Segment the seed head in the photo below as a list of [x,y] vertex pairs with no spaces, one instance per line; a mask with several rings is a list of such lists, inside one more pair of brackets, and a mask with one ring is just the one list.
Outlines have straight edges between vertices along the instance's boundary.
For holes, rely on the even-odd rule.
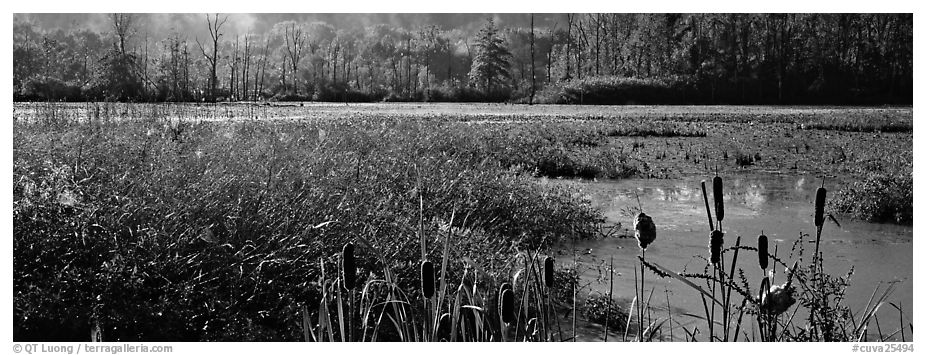
[[509,288],[505,288],[503,284],[503,286],[500,290],[499,301],[500,299],[500,309],[499,311],[502,317],[503,322],[508,323],[512,323],[515,317],[514,314],[514,299],[512,290]]
[[423,294],[425,298],[430,299],[434,294],[435,289],[434,276],[434,272],[433,263],[426,260],[421,262],[420,270],[421,274],[421,287]]
[[342,276],[345,288],[350,289],[354,288],[356,277],[356,270],[354,254],[354,247],[352,243],[346,243],[342,250]]
[[758,250],[759,264],[761,269],[765,270],[768,266],[768,237],[761,233],[758,237]]
[[824,210],[827,190],[823,187],[821,187],[816,190],[815,205],[814,222],[816,227],[822,227],[824,222]]
[[715,208],[715,212],[716,218],[718,222],[722,221],[724,216],[723,193],[723,185],[722,178],[716,175],[713,179],[713,193]]
[[710,262],[715,265],[720,263],[721,254],[723,246],[723,233],[718,230],[713,230],[710,236]]
[[652,220],[652,218],[641,212],[636,217],[634,223],[635,237],[638,241],[640,248],[645,250],[649,244],[651,244],[656,238],[656,227]]
[[547,288],[552,288],[554,283],[554,260],[552,256],[547,256],[544,261],[544,283]]

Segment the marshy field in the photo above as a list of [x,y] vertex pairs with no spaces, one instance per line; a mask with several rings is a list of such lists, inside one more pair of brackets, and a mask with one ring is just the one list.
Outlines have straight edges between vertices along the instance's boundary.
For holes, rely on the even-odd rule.
[[913,107],[674,106],[580,106],[480,104],[400,104],[242,103],[230,104],[15,103],[13,115],[13,244],[14,340],[49,340],[162,341],[912,341]]

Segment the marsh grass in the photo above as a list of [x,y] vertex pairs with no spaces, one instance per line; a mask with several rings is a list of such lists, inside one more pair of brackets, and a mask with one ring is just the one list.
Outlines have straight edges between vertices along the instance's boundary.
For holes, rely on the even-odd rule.
[[[563,187],[536,182],[529,173],[486,153],[503,144],[473,128],[458,124],[366,119],[293,122],[215,122],[159,116],[149,111],[150,119],[85,121],[55,113],[53,121],[17,120],[14,130],[14,318],[16,339],[79,340],[86,338],[91,320],[99,320],[104,340],[287,340],[304,339],[302,307],[307,300],[345,300],[344,313],[353,311],[346,288],[323,281],[322,265],[326,265],[327,279],[339,272],[338,260],[343,244],[362,236],[370,245],[355,252],[358,286],[372,278],[388,281],[373,286],[389,291],[394,302],[404,301],[401,291],[417,286],[420,239],[438,238],[449,226],[466,236],[451,251],[447,279],[461,279],[466,272],[459,264],[466,257],[481,270],[468,273],[481,283],[508,269],[516,250],[556,241],[561,235],[593,236],[603,219],[585,202]],[[380,275],[386,268],[376,260],[388,260],[389,275]],[[369,250],[381,251],[383,259],[376,258]],[[428,253],[441,244],[427,243]]]
[[[533,177],[622,177],[648,170],[632,153],[663,145],[636,141],[630,152],[608,146],[601,121],[575,130],[570,123],[510,123],[488,126],[438,117],[434,120],[368,115],[264,122],[252,118],[298,113],[296,107],[274,111],[258,106],[89,104],[79,107],[39,104],[13,123],[14,340],[84,340],[90,334],[105,341],[156,340],[471,341],[576,341],[577,314],[597,323],[603,316],[606,329],[637,331],[636,341],[662,340],[681,323],[671,316],[653,319],[653,290],[640,286],[626,309],[609,294],[580,298],[577,260],[559,262],[551,277],[541,252],[554,243],[595,236],[605,220],[572,190]],[[731,247],[719,248],[716,271],[706,259],[702,272],[674,272],[640,256],[640,272],[675,279],[692,288],[704,307],[704,328],[683,326],[686,340],[858,341],[906,338],[913,326],[901,316],[899,329],[881,332],[878,313],[889,305],[903,314],[901,305],[888,302],[896,284],[879,285],[863,310],[850,310],[843,302],[852,277],[825,274],[822,260],[804,264],[803,234],[787,259],[768,252],[770,268],[785,270],[795,289],[796,305],[773,315],[762,307],[761,295],[782,283],[771,279],[765,289],[746,277],[739,260],[757,249],[737,242]],[[912,191],[901,184],[878,184],[858,195],[868,198]],[[515,317],[501,317],[498,289],[508,283]],[[423,284],[420,263],[429,259],[433,279]],[[706,184],[702,185],[710,232],[714,230]],[[722,230],[722,206],[715,205],[717,230]],[[760,334],[748,333],[750,323],[759,324]],[[214,118],[245,118],[235,122]]]

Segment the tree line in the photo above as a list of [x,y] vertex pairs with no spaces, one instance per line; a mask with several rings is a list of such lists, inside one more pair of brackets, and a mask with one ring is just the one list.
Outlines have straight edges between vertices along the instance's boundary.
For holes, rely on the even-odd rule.
[[268,33],[232,33],[225,27],[226,17],[220,14],[203,15],[202,25],[210,35],[203,39],[175,31],[159,41],[150,41],[136,14],[111,14],[109,31],[99,33],[84,29],[46,31],[26,21],[14,22],[14,100],[191,102],[278,100],[355,101],[504,101],[534,103],[853,104],[912,104],[912,14],[565,14],[552,25],[518,27],[498,27],[490,18],[476,34],[430,25],[407,28],[379,25],[362,28],[340,28],[324,22],[303,23],[291,21],[276,23]]

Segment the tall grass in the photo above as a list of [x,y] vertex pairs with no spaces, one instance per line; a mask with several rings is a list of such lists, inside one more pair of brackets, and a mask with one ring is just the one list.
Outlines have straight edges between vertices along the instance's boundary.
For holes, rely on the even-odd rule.
[[[365,115],[294,121],[211,121],[206,117],[263,117],[269,113],[259,106],[236,112],[220,105],[164,107],[103,104],[85,106],[76,113],[56,105],[34,105],[28,118],[14,122],[14,339],[19,340],[106,340],[517,341],[577,341],[577,315],[604,325],[605,340],[610,329],[627,333],[636,325],[636,341],[662,340],[662,330],[676,328],[670,309],[668,317],[653,319],[652,290],[646,295],[646,273],[673,278],[692,288],[702,301],[704,329],[683,327],[687,340],[837,341],[906,338],[908,325],[874,336],[870,325],[884,305],[903,308],[888,301],[895,285],[878,286],[865,309],[852,311],[842,302],[852,275],[835,276],[824,273],[822,251],[816,250],[804,265],[803,234],[787,258],[762,243],[724,247],[722,178],[713,180],[714,214],[710,207],[706,182],[701,183],[711,238],[703,272],[672,272],[642,253],[655,240],[655,220],[640,224],[640,284],[626,309],[608,294],[579,299],[580,282],[577,259],[554,264],[548,246],[594,236],[605,219],[572,190],[534,178],[538,176],[620,177],[634,174],[638,166],[623,151],[605,150],[607,132],[630,133],[598,123],[576,127],[568,123],[508,123],[496,126],[442,119],[429,120]],[[786,279],[776,283],[774,273],[759,280],[748,280],[740,260],[755,251],[762,269],[785,270]],[[836,204],[815,209],[816,249],[823,234],[823,215]],[[864,189],[866,196],[896,189]],[[749,333],[750,323],[758,325],[759,335]]]
[[[92,320],[98,320],[105,340],[291,340],[304,338],[302,306],[312,301],[349,299],[348,288],[328,282],[338,271],[342,245],[363,238],[369,244],[355,254],[357,285],[365,285],[369,278],[389,281],[369,286],[399,302],[404,291],[418,285],[417,255],[424,237],[430,254],[441,231],[451,228],[465,236],[450,251],[447,284],[465,279],[481,285],[516,267],[510,263],[519,250],[539,248],[570,232],[584,238],[593,235],[603,219],[585,202],[562,186],[537,182],[526,172],[485,153],[484,145],[501,145],[488,136],[459,123],[360,119],[325,122],[212,122],[156,116],[151,119],[85,122],[66,119],[54,121],[17,121],[14,130],[14,317],[16,339],[79,340],[86,337]],[[471,271],[462,271],[463,258],[470,260]],[[355,313],[348,300],[344,312]]]

